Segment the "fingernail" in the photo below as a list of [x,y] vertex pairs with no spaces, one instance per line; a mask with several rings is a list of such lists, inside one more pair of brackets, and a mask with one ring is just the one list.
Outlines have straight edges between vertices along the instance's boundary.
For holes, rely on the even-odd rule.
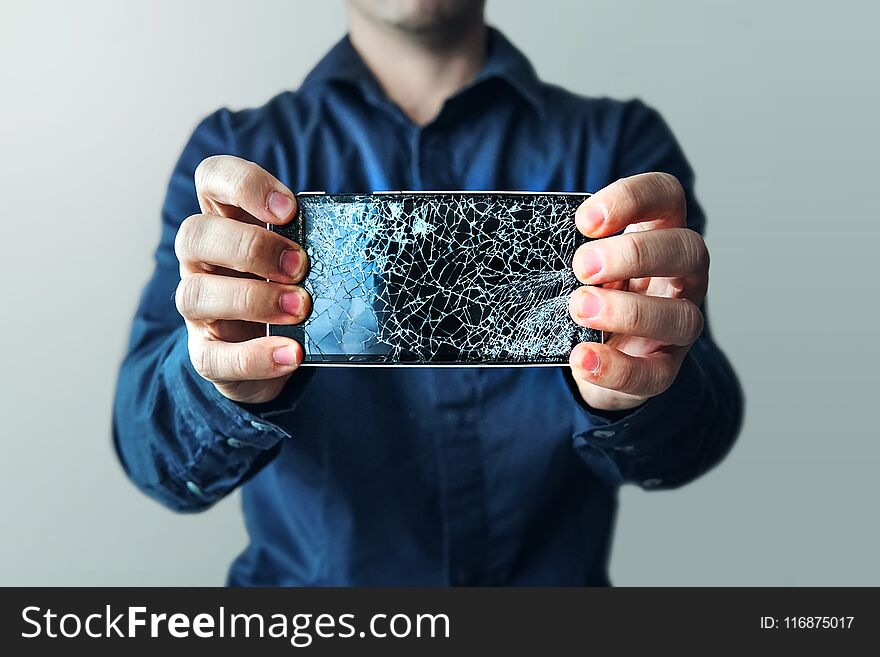
[[581,359],[581,367],[589,372],[594,373],[598,371],[599,367],[599,356],[594,350],[586,349]]
[[293,315],[297,315],[301,310],[303,305],[301,296],[295,292],[289,292],[281,295],[280,302],[280,306],[284,312]]
[[294,202],[291,198],[278,192],[273,191],[268,196],[267,203],[267,207],[277,219],[282,220],[287,218],[293,208]]
[[581,282],[585,282],[593,276],[597,274],[601,271],[603,264],[599,252],[594,249],[587,249],[584,250],[580,256],[576,259],[575,264],[576,268],[575,275]]
[[280,265],[283,273],[289,276],[294,277],[300,273],[302,257],[299,251],[295,249],[284,250],[281,256],[281,261]]
[[583,226],[587,233],[593,233],[603,224],[607,216],[607,211],[603,206],[599,205],[595,206],[590,206],[585,209],[582,214],[583,222],[582,220]]
[[578,312],[581,318],[586,319],[594,318],[600,314],[603,304],[602,300],[599,295],[589,292],[581,295]]
[[276,364],[283,366],[290,366],[296,364],[296,353],[294,347],[290,346],[285,346],[275,350],[273,354],[273,358]]

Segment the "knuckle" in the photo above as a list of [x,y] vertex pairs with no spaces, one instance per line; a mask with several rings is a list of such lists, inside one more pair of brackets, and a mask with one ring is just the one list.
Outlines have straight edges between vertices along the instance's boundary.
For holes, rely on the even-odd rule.
[[641,203],[642,195],[640,191],[640,187],[637,180],[631,178],[624,178],[618,181],[617,197],[620,204],[631,209],[637,208]]
[[638,272],[642,271],[647,261],[648,252],[644,242],[642,233],[629,233],[621,236],[623,238],[620,245],[620,251],[619,256],[621,261],[625,266],[627,272],[631,272],[633,277],[638,277]]
[[248,161],[241,160],[239,166],[235,167],[230,180],[232,191],[236,198],[240,198],[251,191],[260,189],[263,181],[262,170],[257,164]]
[[691,301],[687,299],[681,299],[679,302],[680,311],[679,312],[680,332],[687,344],[690,344],[697,340],[703,331],[704,321],[703,315],[699,308]]
[[233,307],[237,309],[244,319],[251,317],[256,317],[256,312],[258,308],[260,300],[260,296],[256,287],[247,280],[244,284],[236,286],[232,299]]
[[231,167],[226,176],[226,182],[233,197],[239,197],[243,191],[247,189],[252,176],[247,166],[238,166],[236,167]]
[[261,258],[267,250],[266,237],[263,230],[245,230],[241,232],[236,248],[236,252],[242,264],[247,265],[259,262]]
[[669,366],[659,366],[654,368],[655,372],[653,390],[649,391],[649,394],[656,395],[664,393],[671,387],[675,380],[677,375],[677,369]]
[[679,179],[675,176],[671,174],[663,172],[659,172],[655,174],[655,179],[660,197],[668,199],[672,204],[674,211],[684,216],[686,212],[686,199],[684,189]]
[[684,198],[684,190],[679,179],[674,175],[664,172],[658,172],[654,174],[656,182],[667,194],[671,198]]
[[213,155],[202,160],[197,166],[194,173],[194,179],[197,190],[201,190],[210,186],[210,181],[216,175],[218,171],[223,165],[225,156],[219,155]]
[[614,376],[615,388],[620,391],[632,394],[638,392],[640,388],[641,378],[632,363],[626,360],[622,360],[618,362]]
[[187,301],[188,303],[188,293],[186,289],[188,286],[187,279],[181,279],[176,288],[175,293],[175,306],[179,314],[185,317],[188,312]]
[[214,371],[213,364],[213,360],[210,354],[209,350],[205,349],[203,345],[191,341],[189,346],[190,360],[197,374],[206,380],[210,380],[213,376]]
[[239,379],[246,380],[255,377],[259,363],[259,359],[256,351],[248,346],[241,344],[235,351],[233,369]]
[[176,234],[174,246],[176,255],[179,260],[183,260],[192,254],[192,244],[195,240],[195,236],[199,232],[202,216],[198,214],[194,214],[184,219],[181,223]]
[[228,155],[215,155],[204,159],[197,167],[194,176],[198,192],[211,190],[224,196],[236,197],[247,191],[250,186],[259,182],[261,169],[252,162]]
[[681,247],[682,251],[691,262],[693,262],[700,273],[708,271],[710,262],[710,258],[708,249],[702,236],[692,229],[682,229],[680,236],[681,240]]
[[201,288],[203,280],[203,276],[199,274],[195,274],[181,279],[175,291],[175,304],[178,311],[181,315],[188,318],[192,316],[198,307],[201,296]]
[[645,319],[645,313],[639,298],[634,295],[625,295],[620,297],[620,301],[616,303],[611,304],[610,313],[615,316],[616,322],[620,324],[619,331],[623,332],[638,333],[642,332]]
[[663,393],[671,386],[676,374],[664,361],[642,361],[638,367],[634,367],[631,379],[629,393],[647,396],[655,396]]

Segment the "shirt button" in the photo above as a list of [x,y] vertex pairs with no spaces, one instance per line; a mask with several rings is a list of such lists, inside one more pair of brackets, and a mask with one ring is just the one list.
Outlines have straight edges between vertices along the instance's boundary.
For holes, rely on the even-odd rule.
[[226,442],[230,447],[238,449],[244,447],[245,443],[235,438],[228,438]]
[[641,481],[643,488],[655,488],[663,484],[663,480],[659,478],[649,478]]
[[250,421],[250,425],[255,429],[262,432],[266,432],[270,431],[272,427],[265,423],[254,420]]
[[593,436],[597,438],[611,438],[616,435],[616,431],[612,430],[593,430]]
[[204,494],[200,487],[192,481],[186,481],[186,488],[193,494],[200,497],[204,497]]

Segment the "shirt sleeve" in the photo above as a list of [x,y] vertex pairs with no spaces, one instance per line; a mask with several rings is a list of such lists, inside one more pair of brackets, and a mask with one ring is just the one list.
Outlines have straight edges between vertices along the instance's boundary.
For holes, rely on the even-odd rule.
[[198,376],[188,355],[186,327],[173,302],[180,275],[173,245],[181,220],[199,211],[193,175],[199,161],[213,154],[231,153],[227,110],[221,110],[205,119],[194,131],[172,174],[162,212],[161,239],[155,254],[155,269],[142,294],[133,322],[129,345],[118,376],[113,415],[113,435],[117,454],[129,478],[145,493],[176,511],[198,511],[211,505],[255,473],[273,458],[288,434],[270,418],[293,407],[307,376],[294,376],[279,398],[269,404],[241,405],[221,395],[211,383]]
[[[741,425],[744,401],[737,378],[727,359],[712,339],[707,315],[702,335],[690,349],[673,384],[668,390],[630,411],[609,413],[590,408],[582,399],[572,379],[569,386],[576,398],[574,413],[574,446],[578,453],[604,481],[611,485],[633,483],[645,489],[674,488],[690,482],[720,462],[733,445]],[[618,155],[611,180],[648,171],[662,171],[677,176],[687,194],[687,226],[702,234],[705,226],[704,214],[693,193],[694,175],[670,129],[657,112],[636,100],[626,106],[619,128]],[[570,371],[566,369],[565,376],[571,379]]]

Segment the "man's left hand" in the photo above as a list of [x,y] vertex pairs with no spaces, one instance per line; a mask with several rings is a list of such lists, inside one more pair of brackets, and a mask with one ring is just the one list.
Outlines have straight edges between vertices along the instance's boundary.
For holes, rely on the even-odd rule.
[[661,173],[646,173],[618,180],[587,199],[576,211],[576,224],[581,233],[592,238],[605,237],[580,246],[573,259],[574,273],[583,284],[569,299],[569,313],[578,324],[606,331],[606,343],[579,343],[569,358],[573,376],[584,401],[593,408],[610,411],[632,409],[671,386],[689,349],[703,331],[703,316],[700,308],[708,288],[709,254],[701,235],[686,227],[686,201],[680,182],[673,176]]

